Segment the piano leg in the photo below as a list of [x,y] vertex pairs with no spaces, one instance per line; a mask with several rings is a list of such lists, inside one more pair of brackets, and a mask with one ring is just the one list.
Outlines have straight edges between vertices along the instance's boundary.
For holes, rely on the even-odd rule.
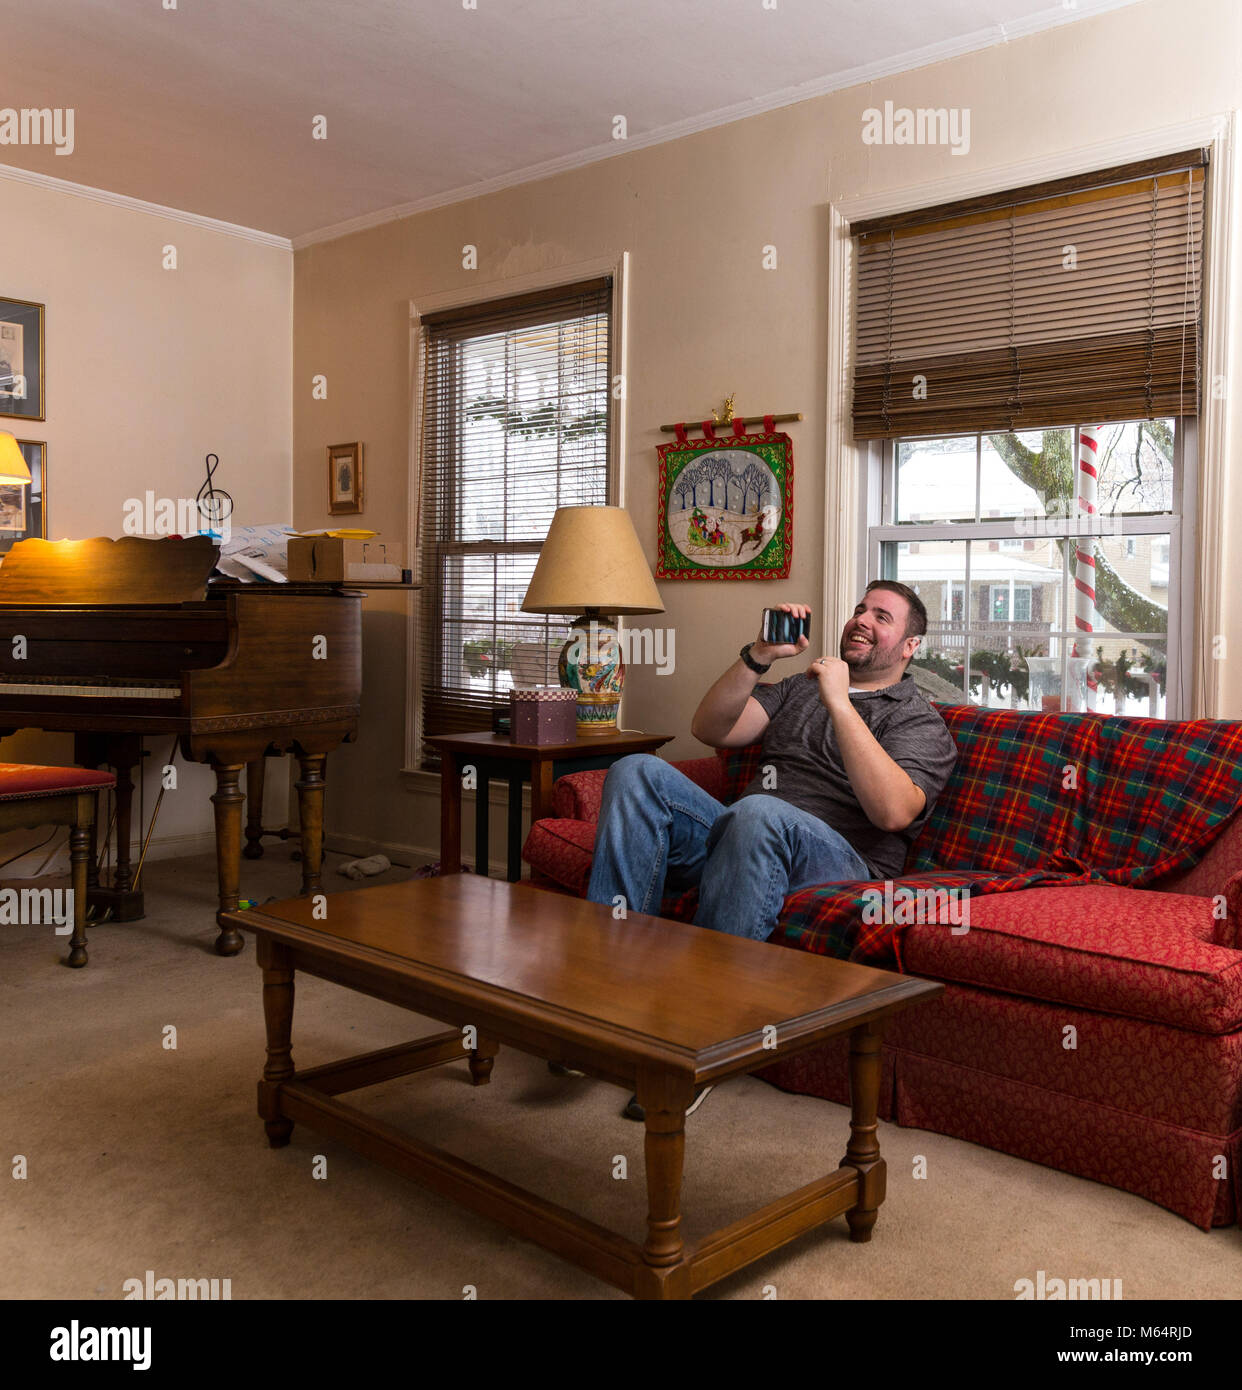
[[297,755],[302,778],[295,783],[299,800],[299,819],[301,830],[302,868],[302,885],[301,892],[303,896],[322,891],[322,872],[325,775],[326,754],[306,754],[299,750]]
[[131,740],[123,739],[113,749],[114,765],[116,772],[115,800],[116,804],[116,857],[113,875],[113,886],[118,895],[130,893],[133,887],[133,877],[130,855],[133,787],[133,768],[141,763],[137,748],[129,748]]
[[92,902],[99,886],[98,871],[98,845],[97,832],[98,828],[96,820],[92,819],[88,834],[89,838],[88,847],[89,855],[86,872],[86,890],[88,905]]
[[90,830],[81,822],[89,816],[93,825],[93,806],[87,805],[84,812],[82,804],[88,798],[79,798],[77,817],[70,830],[70,852],[73,898],[73,929],[67,963],[75,968],[87,965],[87,940],[85,931],[87,907],[87,881],[91,839]]
[[228,956],[235,955],[243,949],[244,941],[239,931],[223,922],[223,913],[238,909],[242,820],[241,808],[245,798],[238,785],[243,764],[225,764],[213,762],[217,788],[211,799],[214,809],[219,895],[219,909],[216,920],[221,931],[214,946],[218,954]]
[[261,840],[263,835],[262,816],[265,773],[265,758],[261,756],[246,763],[246,790],[247,812],[245,832],[246,844],[242,852],[247,859],[258,859],[264,854]]
[[110,909],[113,922],[128,922],[142,919],[145,914],[144,893],[134,889],[130,851],[134,769],[142,766],[141,736],[134,734],[105,735],[79,734],[75,736],[75,761],[86,767],[112,766],[116,774],[115,799],[115,863],[111,885],[100,884],[95,859],[95,843],[92,839],[92,863],[88,885],[88,904],[99,915]]

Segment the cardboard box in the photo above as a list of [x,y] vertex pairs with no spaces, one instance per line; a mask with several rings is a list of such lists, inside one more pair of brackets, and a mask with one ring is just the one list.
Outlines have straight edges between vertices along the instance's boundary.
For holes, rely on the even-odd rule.
[[403,559],[401,548],[379,537],[369,540],[349,539],[325,536],[290,537],[288,543],[288,580],[296,582],[336,583],[348,581],[385,580],[400,581]]

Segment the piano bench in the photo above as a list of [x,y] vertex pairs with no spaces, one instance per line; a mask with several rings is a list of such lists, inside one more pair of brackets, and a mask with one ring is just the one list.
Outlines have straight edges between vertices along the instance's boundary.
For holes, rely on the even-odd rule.
[[[115,777],[109,773],[73,767],[53,767],[0,763],[0,831],[54,825],[70,826],[72,936],[67,964],[77,968],[87,964],[86,940],[87,882],[93,829],[99,791],[115,785]],[[41,906],[43,898],[32,899]]]

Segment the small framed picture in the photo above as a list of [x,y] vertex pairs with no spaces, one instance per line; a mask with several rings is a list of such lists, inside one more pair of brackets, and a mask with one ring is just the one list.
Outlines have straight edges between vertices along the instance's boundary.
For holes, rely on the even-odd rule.
[[44,377],[44,305],[26,301],[0,299],[0,417],[39,421],[45,420]]
[[31,537],[47,538],[46,481],[46,443],[18,440],[19,447],[30,470],[32,480],[30,484],[0,483],[0,555],[6,553],[18,541]]
[[363,509],[363,446],[360,442],[328,446],[328,508],[330,514],[360,513]]

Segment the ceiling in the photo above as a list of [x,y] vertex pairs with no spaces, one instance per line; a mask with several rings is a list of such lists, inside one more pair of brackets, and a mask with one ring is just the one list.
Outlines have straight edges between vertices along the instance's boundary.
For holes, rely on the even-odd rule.
[[[0,145],[0,163],[298,240],[391,210],[409,212],[657,141],[1117,7],[1124,0],[773,0],[692,0],[57,0],[7,6],[2,29],[5,107],[74,108],[74,150],[64,157],[45,146]],[[617,115],[626,117],[627,140],[612,138]],[[326,139],[311,138],[316,116],[326,117]]]

